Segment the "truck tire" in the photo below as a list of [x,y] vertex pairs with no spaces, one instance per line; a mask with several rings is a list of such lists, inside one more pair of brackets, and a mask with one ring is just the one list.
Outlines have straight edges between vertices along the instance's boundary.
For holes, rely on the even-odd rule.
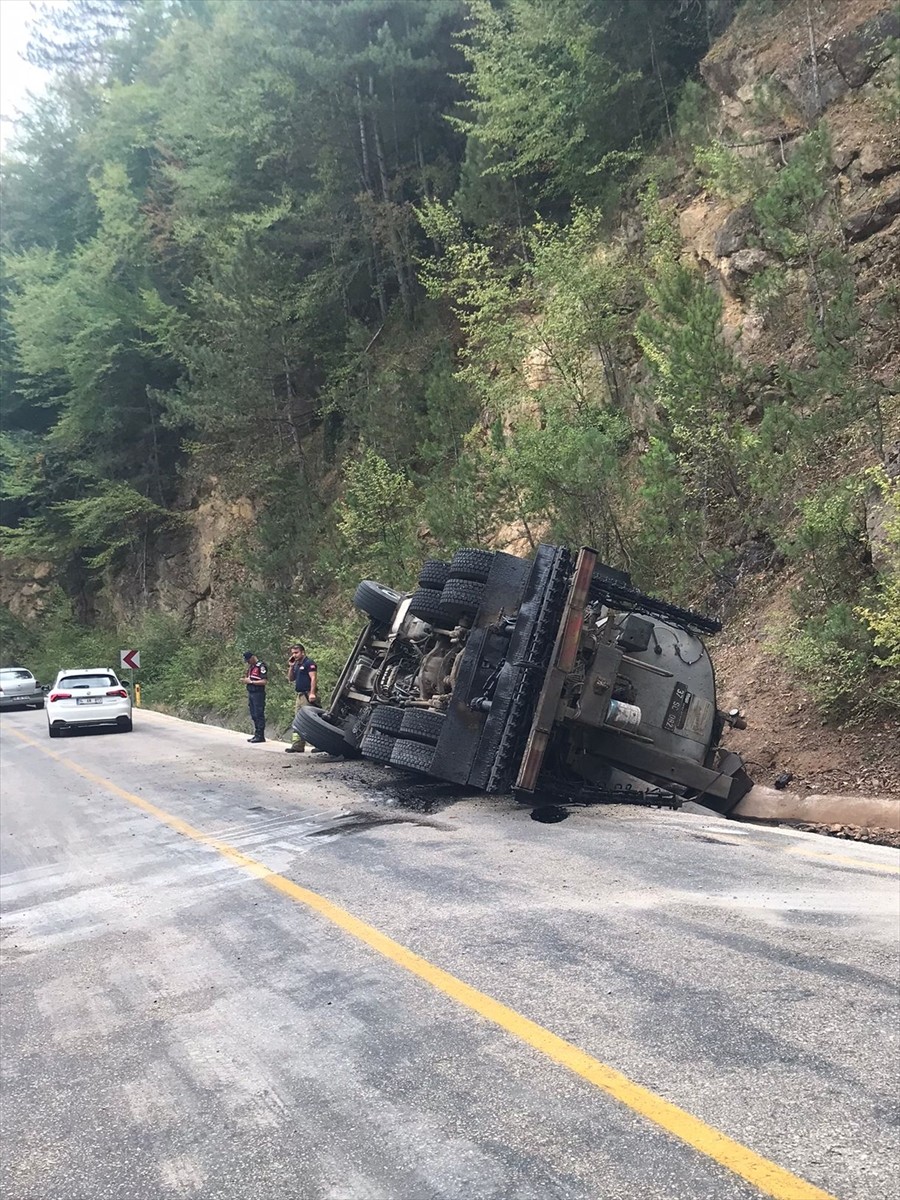
[[418,580],[419,588],[441,590],[449,577],[451,572],[450,563],[440,560],[426,560],[422,566]]
[[445,586],[442,593],[442,605],[447,612],[452,614],[475,613],[479,607],[484,596],[485,588],[484,583],[462,579],[451,578]]
[[411,597],[408,612],[434,626],[443,627],[452,621],[452,615],[443,604],[441,591],[433,589],[419,588]]
[[445,715],[436,711],[412,708],[405,710],[400,728],[400,735],[404,738],[432,745],[436,745],[444,726]]
[[393,734],[379,730],[370,728],[363,737],[360,744],[360,751],[363,757],[383,763],[390,763],[396,739]]
[[361,582],[356,589],[353,600],[354,606],[374,620],[384,624],[389,624],[393,619],[397,606],[402,598],[401,594],[374,581],[366,580]]
[[350,756],[353,752],[353,747],[347,742],[341,729],[334,726],[322,715],[321,711],[311,705],[307,705],[299,710],[295,718],[294,726],[305,741],[309,741],[316,748],[329,754],[339,756]]
[[395,734],[399,731],[404,714],[401,708],[380,704],[375,706],[368,723],[368,731],[385,732]]
[[487,579],[495,556],[494,552],[478,549],[463,548],[457,551],[450,564],[450,578],[461,579],[484,583]]
[[426,774],[430,771],[434,756],[434,746],[422,742],[398,738],[395,742],[390,761],[393,766],[421,772]]

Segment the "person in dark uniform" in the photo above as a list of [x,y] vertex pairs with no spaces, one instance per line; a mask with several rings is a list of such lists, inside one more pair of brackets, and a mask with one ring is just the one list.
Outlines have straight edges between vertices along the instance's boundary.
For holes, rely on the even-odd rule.
[[247,685],[249,713],[255,729],[253,736],[248,740],[252,743],[265,743],[265,717],[267,674],[267,666],[252,651],[245,651],[242,656],[248,668],[240,681]]
[[[288,681],[295,689],[295,722],[300,709],[310,703],[315,703],[317,696],[317,663],[306,655],[305,647],[299,643],[291,645],[287,676]],[[292,742],[285,752],[296,753],[304,753],[305,741],[294,723],[292,727]]]

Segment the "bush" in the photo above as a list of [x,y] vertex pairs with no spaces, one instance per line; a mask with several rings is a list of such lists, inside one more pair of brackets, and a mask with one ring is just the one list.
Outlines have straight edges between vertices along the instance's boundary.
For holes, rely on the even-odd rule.
[[851,605],[841,601],[829,607],[823,615],[796,622],[776,642],[777,648],[791,668],[803,682],[823,714],[832,719],[844,719],[858,715],[875,707],[869,684],[873,661],[873,644],[867,628],[855,615]]
[[24,665],[28,662],[34,648],[35,641],[34,632],[12,615],[8,608],[0,605],[0,666]]

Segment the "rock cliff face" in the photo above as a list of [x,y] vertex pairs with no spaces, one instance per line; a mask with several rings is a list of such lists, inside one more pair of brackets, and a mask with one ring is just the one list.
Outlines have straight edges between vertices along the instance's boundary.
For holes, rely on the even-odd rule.
[[207,478],[181,513],[181,521],[169,533],[157,539],[146,565],[136,564],[137,570],[108,579],[102,593],[105,619],[118,627],[125,627],[143,610],[159,611],[178,617],[190,627],[203,632],[229,635],[234,627],[235,585],[245,582],[249,574],[239,555],[234,554],[235,543],[252,535],[257,513],[252,501],[246,497],[229,498],[222,494],[217,477]]
[[[900,131],[880,109],[885,82],[898,70],[890,39],[900,38],[900,11],[887,0],[793,0],[777,12],[777,19],[765,20],[758,7],[748,4],[701,64],[701,75],[719,101],[718,131],[723,143],[745,158],[767,160],[774,165],[789,162],[799,139],[821,120],[827,130],[831,147],[833,200],[844,239],[844,252],[854,271],[866,338],[861,350],[873,377],[886,384],[898,375],[900,340],[893,323],[880,312],[883,300],[900,286]],[[768,267],[785,267],[761,247],[751,205],[730,203],[704,192],[688,199],[677,216],[685,246],[720,289],[726,304],[726,321],[742,356],[758,361],[786,355],[802,362],[807,347],[802,325],[771,327],[749,298],[749,281]]]

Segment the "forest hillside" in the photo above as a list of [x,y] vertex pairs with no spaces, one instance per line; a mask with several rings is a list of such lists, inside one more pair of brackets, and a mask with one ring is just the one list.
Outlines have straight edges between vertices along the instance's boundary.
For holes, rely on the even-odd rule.
[[[204,719],[232,721],[240,714],[239,651],[247,646],[277,664],[290,637],[301,637],[333,681],[358,626],[348,600],[359,577],[408,587],[422,559],[465,544],[529,552],[541,539],[591,545],[644,589],[722,617],[727,630],[713,647],[724,698],[749,712],[742,748],[757,779],[790,769],[801,787],[900,788],[900,8],[889,0],[79,0],[44,13],[29,50],[53,81],[20,122],[2,166],[2,653],[48,675],[64,660],[114,659],[120,644],[141,647],[145,701]],[[269,710],[286,726],[291,703],[286,683]]]

